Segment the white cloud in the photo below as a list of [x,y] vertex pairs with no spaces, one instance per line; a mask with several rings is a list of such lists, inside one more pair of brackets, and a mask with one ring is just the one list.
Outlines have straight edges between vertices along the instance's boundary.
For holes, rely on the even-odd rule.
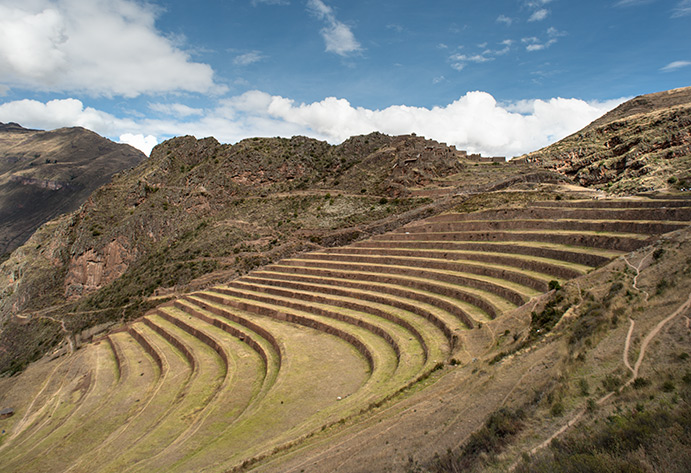
[[548,15],[549,14],[549,10],[545,9],[540,9],[533,12],[533,14],[529,17],[528,21],[530,22],[541,21],[545,19]]
[[513,22],[513,19],[504,15],[501,15],[497,17],[496,22],[503,23],[507,25],[507,26],[511,26]]
[[681,0],[677,5],[674,10],[672,16],[673,18],[677,18],[686,16],[691,15],[691,0]]
[[477,91],[468,93],[452,103],[442,107],[427,108],[398,105],[379,110],[352,106],[347,100],[330,97],[311,103],[297,103],[290,99],[255,90],[220,101],[216,108],[205,110],[203,115],[189,115],[185,118],[149,119],[136,120],[118,117],[84,106],[80,101],[72,99],[56,100],[47,103],[25,100],[0,104],[0,122],[15,121],[27,127],[48,129],[80,125],[117,140],[130,143],[145,150],[154,143],[173,136],[191,134],[198,137],[213,136],[223,142],[234,142],[248,137],[305,135],[338,143],[351,136],[378,131],[393,135],[414,133],[456,145],[461,149],[491,155],[515,156],[545,146],[578,130],[623,101],[590,102],[574,99],[529,100],[499,105],[490,94]]
[[209,65],[190,61],[190,56],[155,28],[156,13],[153,7],[133,0],[27,0],[20,3],[13,0],[0,0],[0,79],[5,86],[50,91],[85,92],[91,95],[136,97],[141,94],[180,91],[207,93],[225,90],[215,83],[213,70]]
[[[514,41],[509,39],[496,43],[503,48],[499,49],[493,49],[489,48],[485,49],[479,54],[468,54],[454,53],[449,56],[449,61],[452,68],[461,71],[470,63],[474,63],[478,64],[493,61],[499,56],[505,55],[510,51]],[[486,42],[476,45],[481,48],[486,48],[488,43]]]
[[661,67],[661,71],[666,72],[670,72],[678,70],[678,69],[686,67],[691,66],[691,61],[679,60],[681,61],[675,61],[668,64],[662,68]]
[[170,115],[178,117],[196,116],[203,115],[204,112],[203,109],[197,108],[193,108],[183,104],[175,103],[171,104],[157,103],[152,103],[154,104],[149,104],[149,108],[154,111],[167,115]]
[[127,133],[119,136],[119,142],[128,144],[144,152],[147,156],[150,155],[152,149],[158,144],[158,140],[154,136],[150,135],[145,136],[141,134],[133,134]]
[[322,28],[320,32],[325,42],[327,52],[332,52],[342,56],[346,56],[361,50],[361,46],[348,26],[337,20],[332,8],[327,5],[321,0],[307,0],[307,8],[318,18],[326,22],[326,26]]
[[252,51],[247,53],[240,55],[234,58],[233,63],[240,66],[245,66],[261,61],[265,57],[258,51]]
[[548,48],[557,42],[559,37],[567,36],[567,33],[560,31],[553,27],[551,27],[547,30],[547,34],[549,38],[547,41],[543,41],[536,37],[526,37],[521,39],[521,42],[526,45],[526,50],[530,52],[538,51],[543,50]]

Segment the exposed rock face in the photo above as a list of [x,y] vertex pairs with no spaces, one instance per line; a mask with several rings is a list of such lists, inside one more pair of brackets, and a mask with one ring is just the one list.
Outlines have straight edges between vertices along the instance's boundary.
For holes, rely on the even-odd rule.
[[691,186],[691,87],[638,97],[620,106],[577,133],[555,144],[538,151],[522,156],[519,160],[555,170],[573,179],[581,185],[599,187],[617,193],[630,193],[671,188],[687,188]]
[[65,297],[68,301],[73,300],[87,293],[92,292],[113,281],[125,273],[130,262],[135,259],[137,254],[127,249],[127,243],[123,238],[119,238],[106,245],[101,251],[89,250],[70,261],[65,280]]

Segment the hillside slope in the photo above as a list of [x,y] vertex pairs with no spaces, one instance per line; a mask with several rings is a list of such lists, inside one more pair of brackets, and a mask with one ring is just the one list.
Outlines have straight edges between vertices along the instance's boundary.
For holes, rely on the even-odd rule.
[[[446,195],[453,191],[446,180],[450,176],[471,175],[476,171],[457,159],[453,150],[433,141],[414,136],[391,137],[376,133],[351,139],[338,146],[305,137],[249,139],[233,145],[222,145],[213,138],[178,137],[155,147],[150,158],[134,169],[118,174],[111,183],[97,190],[77,212],[43,226],[1,266],[0,315],[6,326],[1,336],[7,351],[0,355],[0,370],[21,366],[60,338],[61,326],[44,327],[52,336],[14,316],[40,311],[47,316],[65,320],[72,334],[96,325],[138,315],[149,297],[176,293],[223,281],[306,248],[342,244],[373,232],[385,231],[444,207],[444,194],[437,202],[414,194],[425,186],[445,186]],[[485,182],[496,182],[531,171],[521,166],[487,167]]]
[[[133,472],[242,471],[457,471],[495,466],[502,472],[517,458],[507,447],[533,449],[591,402],[610,410],[606,402],[623,384],[645,375],[647,386],[673,381],[655,401],[634,396],[644,408],[657,409],[670,403],[688,356],[677,356],[688,342],[681,322],[661,351],[649,342],[663,324],[688,314],[691,199],[581,199],[589,193],[558,186],[544,186],[542,191],[513,190],[458,198],[449,211],[343,247],[323,248],[286,258],[229,282],[177,297],[72,354],[42,360],[17,378],[0,381],[0,401],[17,409],[17,415],[3,425],[9,435],[0,444],[3,471],[129,471]],[[458,453],[456,448],[491,415],[500,418],[498,430],[479,435]],[[649,359],[666,360],[672,353],[678,367],[648,371]],[[484,210],[468,211],[476,200],[484,201]]]
[[7,124],[0,123],[0,255],[8,254],[26,241],[40,225],[64,213],[76,210],[94,190],[109,181],[113,174],[135,166],[147,158],[144,154],[128,145],[115,143],[83,128],[66,128],[50,131],[30,130],[13,123]]
[[[44,225],[0,267],[0,372],[20,374],[0,379],[0,408],[15,408],[15,416],[0,420],[0,461],[3,471],[264,471],[268,472],[463,471],[685,471],[688,457],[691,380],[689,324],[691,198],[675,189],[677,165],[651,170],[656,188],[674,192],[614,198],[605,191],[635,189],[639,182],[631,169],[605,175],[596,189],[574,185],[565,169],[529,158],[510,163],[472,163],[452,148],[414,135],[393,137],[375,133],[332,146],[310,138],[257,138],[226,146],[211,138],[180,137],[157,146],[150,159],[96,191],[78,211]],[[654,143],[660,133],[685,134],[686,105],[669,105],[667,96],[632,103],[580,132],[597,146],[606,129],[624,142]],[[555,145],[563,156],[578,156],[584,143],[571,137]],[[587,436],[572,436],[569,427],[578,423]]]
[[623,194],[650,191],[688,189],[691,185],[691,87],[679,89],[636,97],[613,110],[580,131],[554,144],[516,159],[537,166],[555,170],[585,186],[593,186],[612,193]]

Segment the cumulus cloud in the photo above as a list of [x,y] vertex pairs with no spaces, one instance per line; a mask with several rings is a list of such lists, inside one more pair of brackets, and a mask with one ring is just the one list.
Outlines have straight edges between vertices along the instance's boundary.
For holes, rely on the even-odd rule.
[[668,64],[662,68],[661,67],[661,71],[666,72],[670,72],[678,70],[678,69],[686,67],[691,66],[691,61],[679,60],[681,61],[675,61]]
[[127,133],[119,136],[119,142],[122,143],[128,144],[144,152],[147,156],[150,155],[151,151],[158,143],[157,138],[151,135],[145,136],[141,134],[135,134]]
[[152,6],[131,0],[28,0],[21,2],[10,0],[0,0],[0,80],[5,86],[54,91],[83,92],[96,96],[117,96],[134,97],[141,94],[180,91],[207,93],[224,91],[223,87],[215,83],[213,70],[209,65],[193,62],[188,54],[176,46],[155,28],[156,11]]
[[307,0],[307,8],[318,18],[326,22],[326,26],[320,31],[325,43],[327,52],[331,52],[343,56],[347,56],[361,50],[361,46],[348,26],[337,20],[332,8],[327,5],[321,0]]
[[115,137],[146,150],[154,141],[177,135],[191,134],[198,137],[213,136],[223,142],[235,142],[241,139],[256,136],[281,136],[306,135],[338,144],[351,136],[378,131],[393,135],[412,133],[456,145],[460,149],[491,155],[515,156],[543,147],[576,131],[621,103],[624,99],[603,102],[587,102],[576,99],[527,100],[500,105],[489,93],[477,91],[468,93],[446,106],[429,108],[398,105],[376,110],[353,106],[347,100],[331,97],[312,103],[297,103],[291,99],[255,90],[220,101],[216,108],[205,110],[203,115],[180,118],[175,116],[143,120],[121,119],[85,106],[80,101],[72,99],[52,101],[45,104],[33,101],[17,101],[0,105],[0,121],[15,121],[25,126],[41,128],[82,125],[108,137]]
[[503,15],[499,15],[496,20],[497,22],[506,24],[507,26],[511,26],[513,22],[513,19],[502,14]]

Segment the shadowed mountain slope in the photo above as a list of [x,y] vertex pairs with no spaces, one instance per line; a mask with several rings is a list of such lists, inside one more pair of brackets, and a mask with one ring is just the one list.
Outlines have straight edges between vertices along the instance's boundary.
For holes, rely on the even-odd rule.
[[76,210],[94,190],[108,182],[115,173],[135,166],[147,158],[143,153],[128,145],[115,143],[83,128],[65,128],[51,131],[31,130],[12,123],[0,124],[0,255],[10,252],[25,242],[40,225],[64,213]]

